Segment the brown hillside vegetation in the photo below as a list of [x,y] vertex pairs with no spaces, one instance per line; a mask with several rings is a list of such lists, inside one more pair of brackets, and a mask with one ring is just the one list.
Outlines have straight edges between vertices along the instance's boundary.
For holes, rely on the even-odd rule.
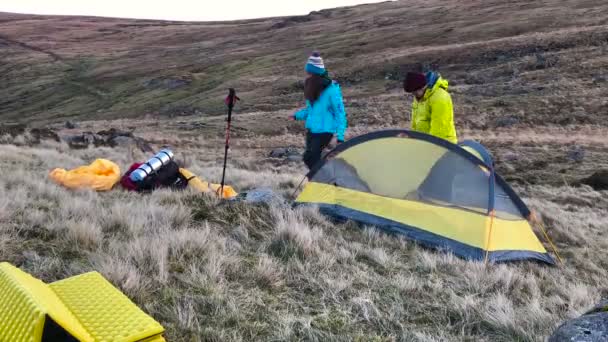
[[[219,114],[222,110],[219,98],[230,85],[241,90],[244,111],[264,111],[293,108],[301,101],[300,90],[303,64],[311,49],[321,50],[331,71],[343,85],[354,122],[368,123],[400,118],[408,111],[401,102],[399,82],[403,72],[409,69],[435,67],[449,78],[457,95],[459,123],[478,128],[494,127],[497,118],[508,116],[529,124],[603,124],[602,116],[608,109],[604,95],[608,83],[606,49],[608,42],[608,4],[597,0],[487,1],[405,0],[401,1],[314,12],[307,16],[220,23],[170,22],[121,19],[0,15],[1,97],[0,117],[4,120],[79,118],[112,118],[145,115]],[[394,103],[398,111],[388,111]]]

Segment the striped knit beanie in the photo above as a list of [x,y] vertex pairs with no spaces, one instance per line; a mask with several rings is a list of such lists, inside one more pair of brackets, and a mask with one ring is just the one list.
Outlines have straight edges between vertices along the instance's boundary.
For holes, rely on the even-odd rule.
[[309,73],[318,75],[323,76],[326,72],[326,71],[323,60],[318,52],[313,52],[313,53],[309,58],[305,67],[305,70]]

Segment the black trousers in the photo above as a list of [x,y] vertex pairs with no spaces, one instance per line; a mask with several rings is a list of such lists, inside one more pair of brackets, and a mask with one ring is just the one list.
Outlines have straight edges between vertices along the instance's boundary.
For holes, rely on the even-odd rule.
[[321,133],[315,134],[308,131],[306,137],[306,150],[303,158],[305,163],[310,170],[320,161],[322,152],[331,142],[333,135],[332,133]]

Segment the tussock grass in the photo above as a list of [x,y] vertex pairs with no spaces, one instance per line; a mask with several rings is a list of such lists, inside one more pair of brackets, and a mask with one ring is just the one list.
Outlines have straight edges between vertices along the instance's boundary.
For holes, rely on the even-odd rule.
[[[485,265],[419,247],[399,237],[387,235],[371,227],[360,227],[354,223],[334,224],[312,208],[287,209],[241,203],[228,203],[190,192],[159,191],[147,196],[116,190],[106,193],[66,190],[50,182],[45,175],[55,166],[74,167],[103,155],[126,167],[129,161],[127,151],[106,149],[71,151],[56,143],[36,148],[0,145],[0,260],[6,260],[49,282],[96,269],[166,327],[169,341],[455,341],[543,341],[562,320],[578,315],[607,295],[608,264],[606,260],[608,217],[606,194],[583,188],[532,186],[518,189],[528,203],[540,212],[566,261],[564,267],[549,267],[533,263]],[[272,172],[241,169],[231,171],[230,181],[240,190],[260,183],[278,191],[285,190],[281,184],[300,177],[295,172],[274,177]],[[190,162],[194,171],[213,178],[219,169],[194,155]]]

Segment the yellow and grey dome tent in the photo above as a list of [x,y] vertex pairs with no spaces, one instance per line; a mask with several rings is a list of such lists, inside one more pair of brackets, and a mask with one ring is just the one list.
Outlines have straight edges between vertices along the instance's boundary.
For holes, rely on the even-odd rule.
[[403,235],[425,246],[448,251],[466,259],[499,262],[521,260],[536,260],[554,265],[554,260],[547,252],[533,231],[528,219],[531,213],[525,204],[502,178],[495,173],[489,153],[477,143],[460,146],[426,134],[403,130],[388,130],[363,135],[340,145],[326,156],[308,175],[309,180],[296,201],[296,205],[317,205],[324,214],[340,219],[356,221],[366,225],[376,226],[386,231]]

